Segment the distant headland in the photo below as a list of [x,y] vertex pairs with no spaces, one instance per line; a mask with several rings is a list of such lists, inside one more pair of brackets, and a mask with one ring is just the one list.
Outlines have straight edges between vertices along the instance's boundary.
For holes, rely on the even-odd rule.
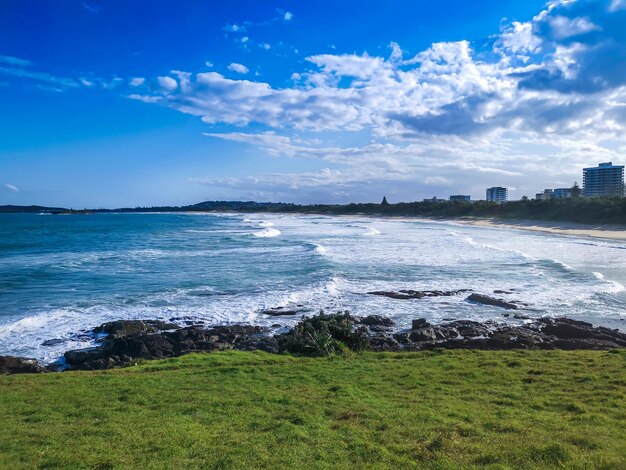
[[0,205],[0,213],[27,213],[78,214],[120,212],[237,212],[293,213],[337,215],[359,215],[401,217],[416,217],[450,219],[467,218],[518,220],[534,220],[588,224],[609,224],[626,225],[626,198],[580,198],[536,200],[521,200],[502,203],[487,201],[467,201],[463,200],[407,202],[389,203],[385,197],[381,203],[322,204],[303,204],[243,201],[207,201],[191,205],[177,206],[130,207],[113,209],[79,209],[41,206],[37,205],[30,206]]

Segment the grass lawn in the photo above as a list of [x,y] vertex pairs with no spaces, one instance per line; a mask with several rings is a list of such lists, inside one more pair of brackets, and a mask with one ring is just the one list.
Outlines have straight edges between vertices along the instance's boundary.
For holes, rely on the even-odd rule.
[[307,358],[236,351],[210,354],[195,354],[112,371],[0,376],[0,468],[329,468],[461,468],[478,467],[505,468],[626,468],[626,353],[622,351],[453,351],[406,353],[370,353],[330,358]]

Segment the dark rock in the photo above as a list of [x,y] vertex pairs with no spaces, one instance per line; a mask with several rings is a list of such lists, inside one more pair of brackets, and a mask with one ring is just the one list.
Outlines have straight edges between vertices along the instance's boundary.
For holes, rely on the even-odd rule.
[[371,350],[380,352],[385,351],[398,351],[401,349],[401,345],[399,343],[394,337],[386,335],[377,335],[369,338],[369,349]]
[[514,319],[529,320],[531,317],[525,314],[514,314],[513,317]]
[[68,364],[73,365],[96,360],[105,357],[106,353],[104,349],[100,347],[95,347],[93,348],[88,348],[73,350],[66,351],[64,354],[65,359]]
[[119,320],[116,321],[105,323],[94,329],[94,333],[103,333],[120,337],[141,334],[150,333],[178,328],[176,324],[166,322],[158,320]]
[[608,341],[613,342],[621,346],[626,346],[626,334],[606,328],[600,327],[593,327],[590,323],[566,318],[558,318],[554,319],[540,319],[545,325],[542,329],[542,333],[546,335],[553,335],[560,339],[586,339],[602,341]]
[[426,297],[453,296],[463,292],[467,292],[469,289],[460,289],[462,290],[448,291],[422,291],[410,290],[388,291],[376,291],[368,292],[369,295],[377,295],[399,300],[418,299]]
[[430,341],[434,341],[438,339],[444,339],[438,337],[436,329],[431,328],[421,328],[413,330],[409,333],[409,340],[413,342]]
[[494,294],[513,294],[513,291],[510,291],[498,289],[493,291]]
[[300,310],[296,309],[288,309],[284,307],[275,307],[275,308],[263,310],[262,314],[270,316],[294,316],[300,313],[304,313]]
[[402,332],[398,333],[395,333],[391,336],[400,344],[401,344],[405,345],[410,343],[411,341],[409,338],[409,332]]
[[50,371],[44,367],[35,359],[10,356],[0,356],[0,375],[5,374],[34,373],[43,373]]
[[515,303],[481,294],[473,293],[467,297],[468,301],[479,303],[487,305],[496,306],[508,309],[518,309],[518,307]]
[[412,321],[412,329],[416,329],[425,328],[431,326],[424,318],[419,318],[421,319],[416,319]]
[[473,321],[467,320],[458,320],[442,325],[448,328],[452,328],[456,330],[461,337],[467,338],[484,337],[488,335],[490,330],[485,324]]
[[381,326],[390,327],[395,325],[395,323],[392,319],[388,318],[378,315],[369,315],[361,320],[360,323],[370,326]]
[[47,346],[45,347],[52,346],[63,343],[67,340],[56,338],[54,339],[47,340],[41,343],[42,346]]

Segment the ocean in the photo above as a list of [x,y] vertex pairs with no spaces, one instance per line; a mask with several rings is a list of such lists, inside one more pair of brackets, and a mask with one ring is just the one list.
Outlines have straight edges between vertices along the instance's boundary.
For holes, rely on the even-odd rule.
[[[92,338],[82,333],[106,321],[118,319],[201,319],[214,324],[247,323],[288,327],[299,317],[270,317],[262,311],[279,307],[299,309],[310,316],[323,308],[326,312],[347,311],[357,315],[379,314],[393,318],[399,327],[409,326],[413,318],[425,318],[435,323],[448,319],[497,320],[520,324],[523,320],[503,316],[503,309],[466,302],[466,294],[401,301],[366,293],[381,290],[468,290],[529,304],[521,313],[531,316],[566,316],[613,328],[626,329],[626,246],[623,242],[462,225],[451,222],[360,217],[269,214],[166,213],[105,213],[84,215],[0,214],[0,354],[33,357],[48,363],[60,358],[65,350],[93,345]],[[494,290],[506,290],[513,294],[493,294]]]

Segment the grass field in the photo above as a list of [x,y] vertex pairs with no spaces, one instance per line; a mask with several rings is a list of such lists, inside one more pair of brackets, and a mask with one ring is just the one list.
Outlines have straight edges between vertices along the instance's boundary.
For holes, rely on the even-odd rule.
[[231,352],[193,355],[109,371],[5,376],[0,378],[0,468],[329,468],[581,468],[626,469],[626,353],[622,351],[444,351],[394,354],[371,353],[330,358],[301,358],[260,353]]

